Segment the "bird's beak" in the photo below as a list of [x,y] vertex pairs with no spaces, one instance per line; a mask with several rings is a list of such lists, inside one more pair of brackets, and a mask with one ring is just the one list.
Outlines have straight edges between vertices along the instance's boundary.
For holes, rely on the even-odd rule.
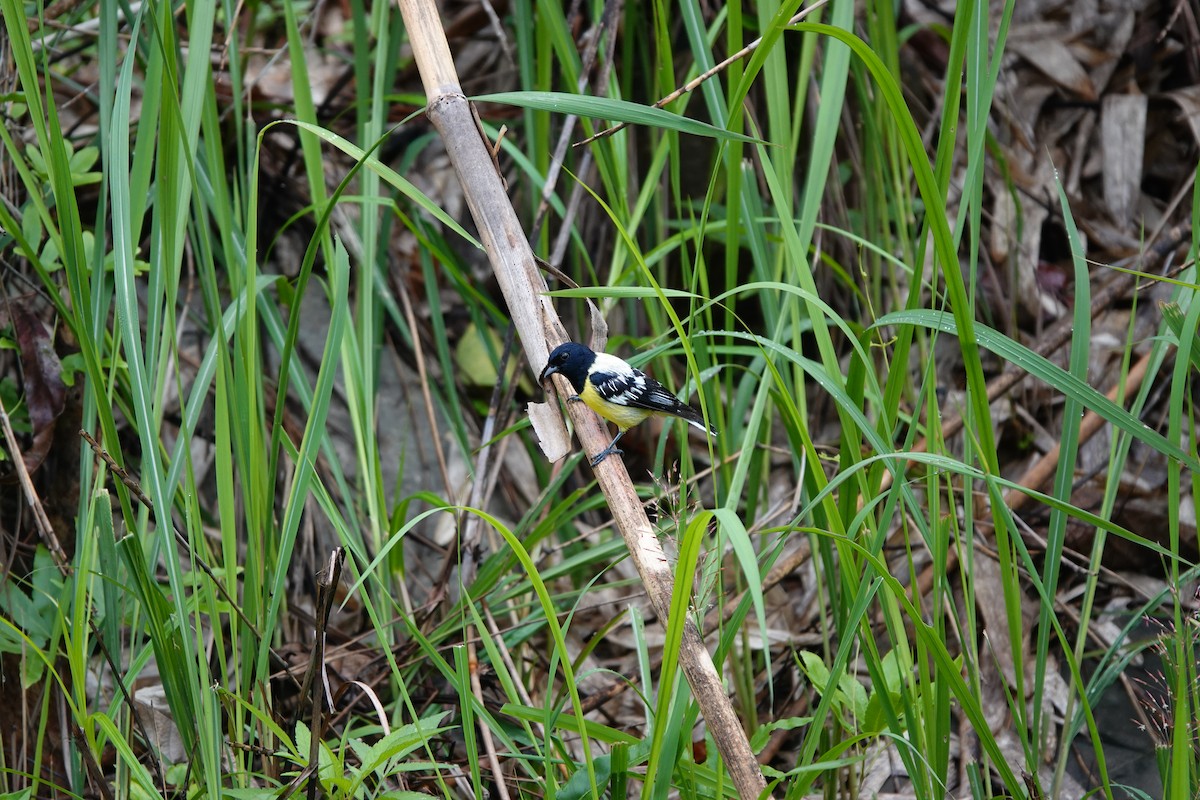
[[548,363],[539,376],[539,384],[544,386],[547,379],[552,375],[558,373],[558,369],[552,365]]

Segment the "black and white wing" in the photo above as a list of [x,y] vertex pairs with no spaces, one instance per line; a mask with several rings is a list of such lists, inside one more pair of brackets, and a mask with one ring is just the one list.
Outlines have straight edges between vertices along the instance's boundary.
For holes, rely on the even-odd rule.
[[660,383],[617,357],[598,352],[589,377],[596,392],[604,399],[612,403],[680,417],[689,423],[711,435],[716,435],[715,431],[706,426],[702,415],[692,407],[680,401]]

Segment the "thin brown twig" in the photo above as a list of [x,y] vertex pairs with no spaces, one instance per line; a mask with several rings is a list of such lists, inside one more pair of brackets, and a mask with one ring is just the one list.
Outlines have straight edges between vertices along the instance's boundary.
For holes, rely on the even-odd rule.
[[[542,190],[541,198],[530,233],[529,242],[535,242],[540,234],[541,225],[549,208],[549,203],[561,173],[562,165],[578,116],[570,113],[565,117],[554,152],[548,166],[547,177]],[[583,69],[577,82],[577,93],[584,94],[588,88],[600,43],[605,33],[612,30],[613,7],[617,4],[612,0],[607,0],[599,24],[595,27],[582,58]],[[615,36],[609,36],[610,48],[605,64],[606,74],[611,64],[611,46],[615,41]],[[583,188],[577,184],[572,194],[577,196]],[[570,230],[570,222],[565,220],[561,230]],[[600,80],[599,85],[604,86],[606,80]]]
[[[737,52],[653,104],[653,108],[661,108],[683,95],[692,91],[733,64],[753,53],[761,44],[763,40],[761,36]],[[628,126],[628,122],[621,122],[573,145],[576,149],[599,139],[613,135]],[[797,24],[814,11],[825,5],[830,0],[818,0],[795,15],[784,25],[788,27]]]
[[451,480],[444,451],[439,434],[434,406],[429,387],[430,383],[416,323],[416,318],[408,288],[404,281],[398,280],[396,284],[406,322],[413,333],[414,345],[413,349],[425,407],[437,460],[445,488],[448,496],[455,496],[454,488]]
[[99,793],[101,800],[114,800],[114,796],[102,770],[90,748],[82,728],[75,726],[72,732],[76,747],[81,756],[91,784]]
[[[501,401],[506,383],[507,367],[514,343],[513,329],[510,324],[507,334],[499,366],[481,436],[482,443],[476,458],[473,480],[467,506],[473,509],[482,509],[489,468],[492,463],[493,446],[491,442],[501,407]],[[480,544],[482,521],[478,515],[464,511],[459,514],[457,548],[448,548],[440,575],[434,586],[434,597],[445,594],[451,571],[457,560],[461,565],[459,576],[460,586],[470,586],[474,581]]]
[[[301,690],[301,697],[306,696],[311,688],[311,707],[309,765],[318,764],[325,723],[324,705],[323,700],[328,703],[330,712],[334,711],[333,700],[329,689],[325,657],[326,631],[345,559],[345,551],[341,546],[331,550],[328,566],[318,574],[314,637],[311,659]],[[314,773],[306,788],[309,799],[314,800],[321,789],[319,778]]]
[[[102,634],[98,629],[93,618],[90,614],[87,621],[98,646],[102,657],[107,664],[112,674],[114,684],[130,711],[130,720],[142,737],[143,741],[148,743],[153,741],[145,727],[140,714],[136,710],[133,698],[125,683],[120,665],[113,656]],[[165,776],[162,771],[162,765],[159,759],[150,759],[159,785],[165,793],[166,787]],[[101,783],[102,789],[108,795],[106,784]],[[87,757],[94,758],[88,750]],[[81,745],[81,749],[87,750],[86,745]]]
[[[496,793],[500,800],[509,800],[510,797],[490,727],[482,716],[478,714],[476,721],[483,746],[492,775]],[[469,677],[472,693],[481,706],[484,707],[484,700],[477,653],[477,645],[472,641],[467,644]]]
[[20,484],[34,518],[39,534],[49,550],[61,574],[65,577],[71,575],[71,567],[68,558],[55,533],[34,486],[11,425],[8,413],[1,397],[0,399],[0,426]]
[[[1037,490],[1048,481],[1058,467],[1061,444],[1057,442],[1018,480],[1019,485],[1030,490]],[[1145,379],[1149,365],[1154,359],[1155,353],[1151,350],[1145,353],[1133,366],[1122,381],[1107,392],[1106,397],[1114,402],[1122,392],[1134,393]],[[1093,410],[1088,410],[1079,424],[1078,436],[1080,445],[1086,442],[1105,425],[1105,419]],[[1004,496],[1005,501],[1009,508],[1015,511],[1021,508],[1031,499],[1031,495],[1014,488],[1007,491]]]

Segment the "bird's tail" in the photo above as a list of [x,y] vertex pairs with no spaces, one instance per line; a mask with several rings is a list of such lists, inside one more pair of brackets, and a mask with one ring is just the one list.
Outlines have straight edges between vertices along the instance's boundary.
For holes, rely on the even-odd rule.
[[717,430],[706,424],[702,415],[692,407],[681,403],[681,408],[675,413],[680,417],[693,426],[704,432],[711,437],[717,438]]

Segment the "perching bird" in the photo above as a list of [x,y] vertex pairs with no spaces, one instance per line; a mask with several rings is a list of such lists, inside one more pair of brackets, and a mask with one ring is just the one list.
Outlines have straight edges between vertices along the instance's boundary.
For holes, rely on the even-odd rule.
[[560,374],[568,380],[577,393],[568,401],[581,401],[602,417],[618,426],[619,431],[607,447],[590,461],[593,468],[609,455],[623,452],[614,446],[625,432],[655,414],[677,416],[714,437],[717,432],[706,425],[702,416],[697,410],[679,400],[661,384],[616,356],[595,352],[582,344],[567,342],[555,348],[539,378],[542,385],[552,374]]

